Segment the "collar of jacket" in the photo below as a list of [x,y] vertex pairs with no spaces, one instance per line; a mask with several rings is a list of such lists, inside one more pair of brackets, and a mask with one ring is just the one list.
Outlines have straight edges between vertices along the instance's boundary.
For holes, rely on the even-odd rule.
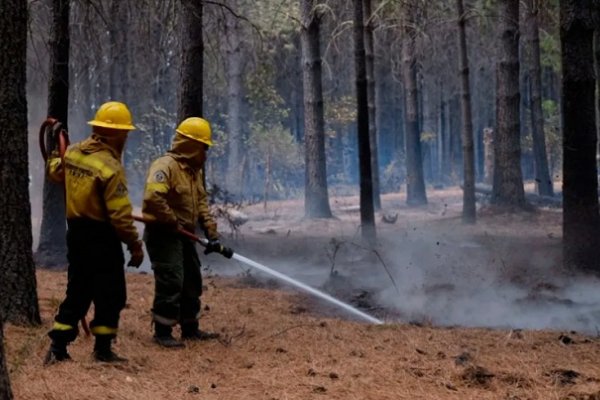
[[110,139],[102,137],[94,133],[91,136],[81,142],[80,150],[84,153],[89,154],[105,150],[112,154],[116,159],[120,160],[122,153],[122,148],[120,149],[117,148],[117,143],[113,143]]
[[167,151],[167,155],[174,159],[181,167],[184,170],[188,173],[193,176],[200,171],[201,168],[193,167],[195,166],[190,165],[190,159],[177,153],[172,151]]

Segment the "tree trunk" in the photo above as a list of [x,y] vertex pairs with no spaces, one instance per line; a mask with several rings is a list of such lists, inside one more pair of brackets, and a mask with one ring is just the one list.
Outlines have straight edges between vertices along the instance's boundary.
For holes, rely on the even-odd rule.
[[372,15],[371,0],[363,0],[363,16],[365,19],[364,31],[365,29],[365,43],[366,67],[367,83],[369,126],[369,133],[371,156],[371,164],[374,210],[381,210],[380,181],[379,176],[378,137],[376,121],[376,92],[375,69],[374,42],[373,26],[374,24],[374,16]]
[[597,137],[595,115],[595,81],[593,59],[593,37],[592,0],[562,0],[560,4],[560,29],[563,79],[562,84],[563,142],[563,245],[565,266],[570,268],[598,270],[600,226],[596,156]]
[[5,354],[4,348],[3,325],[2,319],[0,316],[0,399],[5,400],[10,400],[13,398],[10,383]]
[[438,184],[443,185],[446,181],[446,174],[447,170],[445,167],[445,163],[446,159],[445,154],[445,142],[446,134],[445,130],[446,124],[445,109],[444,92],[444,88],[442,83],[440,86],[439,112],[438,121],[438,132],[436,140],[437,149],[438,179]]
[[415,13],[415,6],[412,2],[405,5],[404,34],[402,49],[402,73],[405,95],[405,134],[407,181],[407,205],[412,206],[427,204],[427,200],[424,181],[423,170],[420,135],[418,123],[418,108],[416,71],[415,38],[416,33],[412,26],[416,22]]
[[124,0],[111,0],[110,7],[110,13],[111,17],[110,21],[109,36],[110,40],[109,59],[110,64],[109,69],[109,96],[111,100],[124,102],[128,102],[126,96],[128,92],[127,85],[129,81],[127,76],[128,56],[127,36],[128,18],[128,11]]
[[491,185],[493,184],[494,166],[494,132],[492,128],[486,127],[483,131],[484,157],[484,183]]
[[32,255],[32,239],[31,210],[28,186],[27,102],[25,89],[26,79],[26,57],[28,22],[27,0],[3,0],[0,4],[0,37],[11,40],[0,40],[0,120],[0,172],[0,261],[0,280],[2,284],[2,296],[0,296],[0,314],[8,321],[26,324],[40,324],[40,318],[36,288],[35,266]]
[[[600,137],[600,28],[596,23],[596,28],[594,32],[594,58],[595,62],[596,82],[596,114],[597,132],[597,136]],[[597,10],[596,17],[600,23],[600,10]],[[598,148],[597,154],[600,155],[600,148]]]
[[181,0],[181,4],[180,8],[182,25],[181,29],[181,61],[178,116],[178,122],[190,117],[203,117],[203,53],[204,49],[203,34],[203,8],[201,0]]
[[266,214],[267,209],[267,205],[269,194],[269,190],[271,183],[270,184],[271,172],[271,149],[269,148],[267,152],[265,163],[264,180],[263,204],[263,210]]
[[[225,36],[227,57],[226,62],[227,90],[227,122],[226,122],[228,138],[228,162],[226,178],[227,180],[227,190],[233,194],[238,196],[242,195],[240,189],[242,186],[241,178],[242,174],[240,167],[240,161],[242,154],[243,131],[242,130],[242,107],[243,97],[242,93],[243,85],[243,60],[241,30],[239,18],[227,12],[226,18],[226,32]],[[230,6],[236,8],[237,4],[237,0],[229,0]]]
[[324,120],[321,65],[320,40],[320,17],[316,9],[317,1],[313,0],[303,0],[301,4],[301,14],[302,26],[301,37],[303,60],[304,104],[305,126],[304,130],[305,150],[305,218],[332,218],[329,202],[326,167]]
[[531,110],[531,120],[535,169],[535,180],[537,184],[538,194],[546,196],[553,196],[553,187],[549,172],[544,127],[544,120],[542,106],[541,62],[540,57],[539,23],[538,16],[541,4],[539,0],[527,0],[527,9],[525,25],[526,29],[526,40],[530,55],[530,62],[529,73],[531,92],[530,104]]
[[[69,30],[70,0],[52,0],[52,24],[50,38],[50,73],[48,87],[48,110],[47,115],[60,121],[67,130],[68,118],[69,66],[69,57],[70,35]],[[66,231],[65,210],[64,187],[49,181],[45,175],[43,187],[43,211],[39,243],[35,257],[36,262],[41,266],[50,267],[63,266],[67,264],[66,253]],[[49,134],[48,148],[53,149],[57,148],[54,138]]]
[[[128,94],[130,93],[129,86],[128,67],[129,63],[128,28],[131,25],[129,19],[129,9],[128,2],[123,0],[110,0],[109,11],[111,17],[108,23],[109,40],[108,71],[109,75],[108,90],[108,96],[110,100],[119,101],[128,104],[134,116],[139,114],[136,112],[141,102],[137,99],[130,103]],[[126,149],[123,153],[122,158],[126,170],[136,170],[135,166],[137,151],[142,145],[143,136],[136,134],[129,136],[126,145]],[[129,183],[136,186],[142,183],[131,176]]]
[[364,40],[364,35],[363,0],[354,0],[354,35],[355,57],[356,90],[357,102],[357,127],[359,162],[360,180],[360,199],[361,231],[363,239],[372,244],[376,243],[376,233],[374,217],[374,212],[370,146],[369,131],[368,97],[366,67],[366,60]]
[[492,203],[497,205],[504,206],[522,208],[526,205],[525,200],[522,173],[521,168],[520,125],[519,58],[519,0],[506,0],[498,3],[499,15],[499,30],[497,64],[497,127],[494,137],[494,157],[495,161]]
[[466,223],[476,223],[475,190],[475,171],[472,118],[469,71],[465,26],[466,22],[463,0],[457,0],[458,22],[458,27],[459,35],[458,39],[459,55],[459,71],[461,82],[461,103],[462,125],[463,163],[464,172],[463,201],[463,209],[462,220]]

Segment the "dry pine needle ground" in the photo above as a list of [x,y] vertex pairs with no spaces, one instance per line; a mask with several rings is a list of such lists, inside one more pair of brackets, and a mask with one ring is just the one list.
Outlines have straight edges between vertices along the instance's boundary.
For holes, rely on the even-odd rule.
[[568,340],[559,339],[560,332],[507,331],[480,329],[436,328],[399,325],[372,326],[361,323],[321,317],[308,311],[298,313],[298,303],[305,299],[291,292],[239,287],[230,279],[214,277],[206,279],[208,290],[203,297],[205,309],[201,322],[205,328],[221,332],[222,340],[188,345],[185,349],[176,351],[161,349],[152,343],[149,311],[152,299],[153,279],[147,275],[128,275],[128,305],[122,315],[122,325],[116,350],[131,360],[121,367],[91,362],[92,339],[81,336],[70,348],[75,361],[43,368],[42,361],[48,342],[46,334],[57,306],[64,294],[65,272],[39,271],[38,280],[44,326],[37,328],[6,326],[7,353],[15,399],[322,399],[600,399],[600,340],[568,332]]

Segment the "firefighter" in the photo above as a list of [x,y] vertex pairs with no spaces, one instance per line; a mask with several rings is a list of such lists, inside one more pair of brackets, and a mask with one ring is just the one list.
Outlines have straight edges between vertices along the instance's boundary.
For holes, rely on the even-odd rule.
[[111,101],[104,104],[98,109],[94,119],[87,123],[93,127],[91,137],[67,147],[63,160],[56,151],[49,157],[47,168],[50,179],[56,182],[64,182],[66,202],[68,262],[68,280],[65,299],[60,306],[52,329],[48,334],[52,341],[44,363],[48,364],[71,359],[66,347],[78,336],[77,322],[84,317],[93,301],[95,310],[94,317],[89,328],[95,337],[93,356],[96,361],[109,362],[121,362],[128,361],[112,351],[111,344],[117,333],[120,313],[126,303],[126,288],[124,268],[124,256],[121,242],[126,244],[131,256],[128,266],[139,267],[144,257],[142,245],[132,215],[132,207],[129,199],[125,174],[121,161],[123,150],[129,131],[135,129],[130,112],[125,104]]
[[155,280],[155,294],[153,304],[154,339],[160,346],[172,348],[184,347],[183,342],[175,339],[172,334],[173,327],[179,323],[181,328],[181,338],[189,340],[205,340],[218,338],[218,334],[199,330],[200,300],[202,289],[201,264],[193,242],[176,232],[178,227],[194,233],[197,223],[203,228],[208,244],[204,253],[220,252],[224,249],[220,244],[216,221],[210,212],[204,183],[203,168],[208,148],[212,145],[210,124],[202,118],[192,117],[184,120],[178,126],[169,151],[152,163],[146,181],[142,211],[146,224],[144,239],[153,268]]

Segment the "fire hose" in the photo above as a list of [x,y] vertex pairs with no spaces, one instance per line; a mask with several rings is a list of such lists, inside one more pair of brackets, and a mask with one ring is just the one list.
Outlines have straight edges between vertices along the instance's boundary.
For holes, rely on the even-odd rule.
[[[369,322],[380,325],[384,322],[365,313],[348,304],[341,301],[323,292],[313,288],[305,284],[266,266],[236,253],[232,249],[222,246],[219,253],[228,258],[232,258],[247,265],[270,275],[293,286],[327,301],[356,315]],[[198,243],[204,247],[208,246],[208,240],[199,237],[181,228],[177,228],[177,232],[186,237]],[[144,218],[133,215],[134,219],[141,222],[146,222]]]
[[[247,265],[270,275],[295,287],[327,301],[369,322],[376,324],[383,324],[384,322],[365,313],[329,295],[255,261],[236,253],[232,249],[222,246],[216,251],[227,258],[232,258]],[[54,142],[58,144],[58,150],[61,160],[64,160],[64,155],[69,144],[69,139],[67,131],[63,128],[61,123],[54,118],[48,117],[41,126],[39,136],[40,150],[45,162],[49,156],[47,146],[49,142],[46,137],[51,133],[55,135]],[[192,233],[181,228],[177,228],[177,232],[191,240],[198,243],[204,247],[208,246],[208,240],[199,237]],[[90,336],[90,329],[84,316],[80,321],[86,336]],[[134,220],[145,223],[148,222],[142,217],[133,215]]]
[[63,124],[55,118],[49,117],[41,125],[39,133],[39,144],[41,153],[44,160],[46,163],[48,156],[48,148],[49,141],[47,137],[50,133],[54,135],[54,143],[58,143],[58,152],[62,160],[69,144],[69,139],[67,131],[63,128]]

